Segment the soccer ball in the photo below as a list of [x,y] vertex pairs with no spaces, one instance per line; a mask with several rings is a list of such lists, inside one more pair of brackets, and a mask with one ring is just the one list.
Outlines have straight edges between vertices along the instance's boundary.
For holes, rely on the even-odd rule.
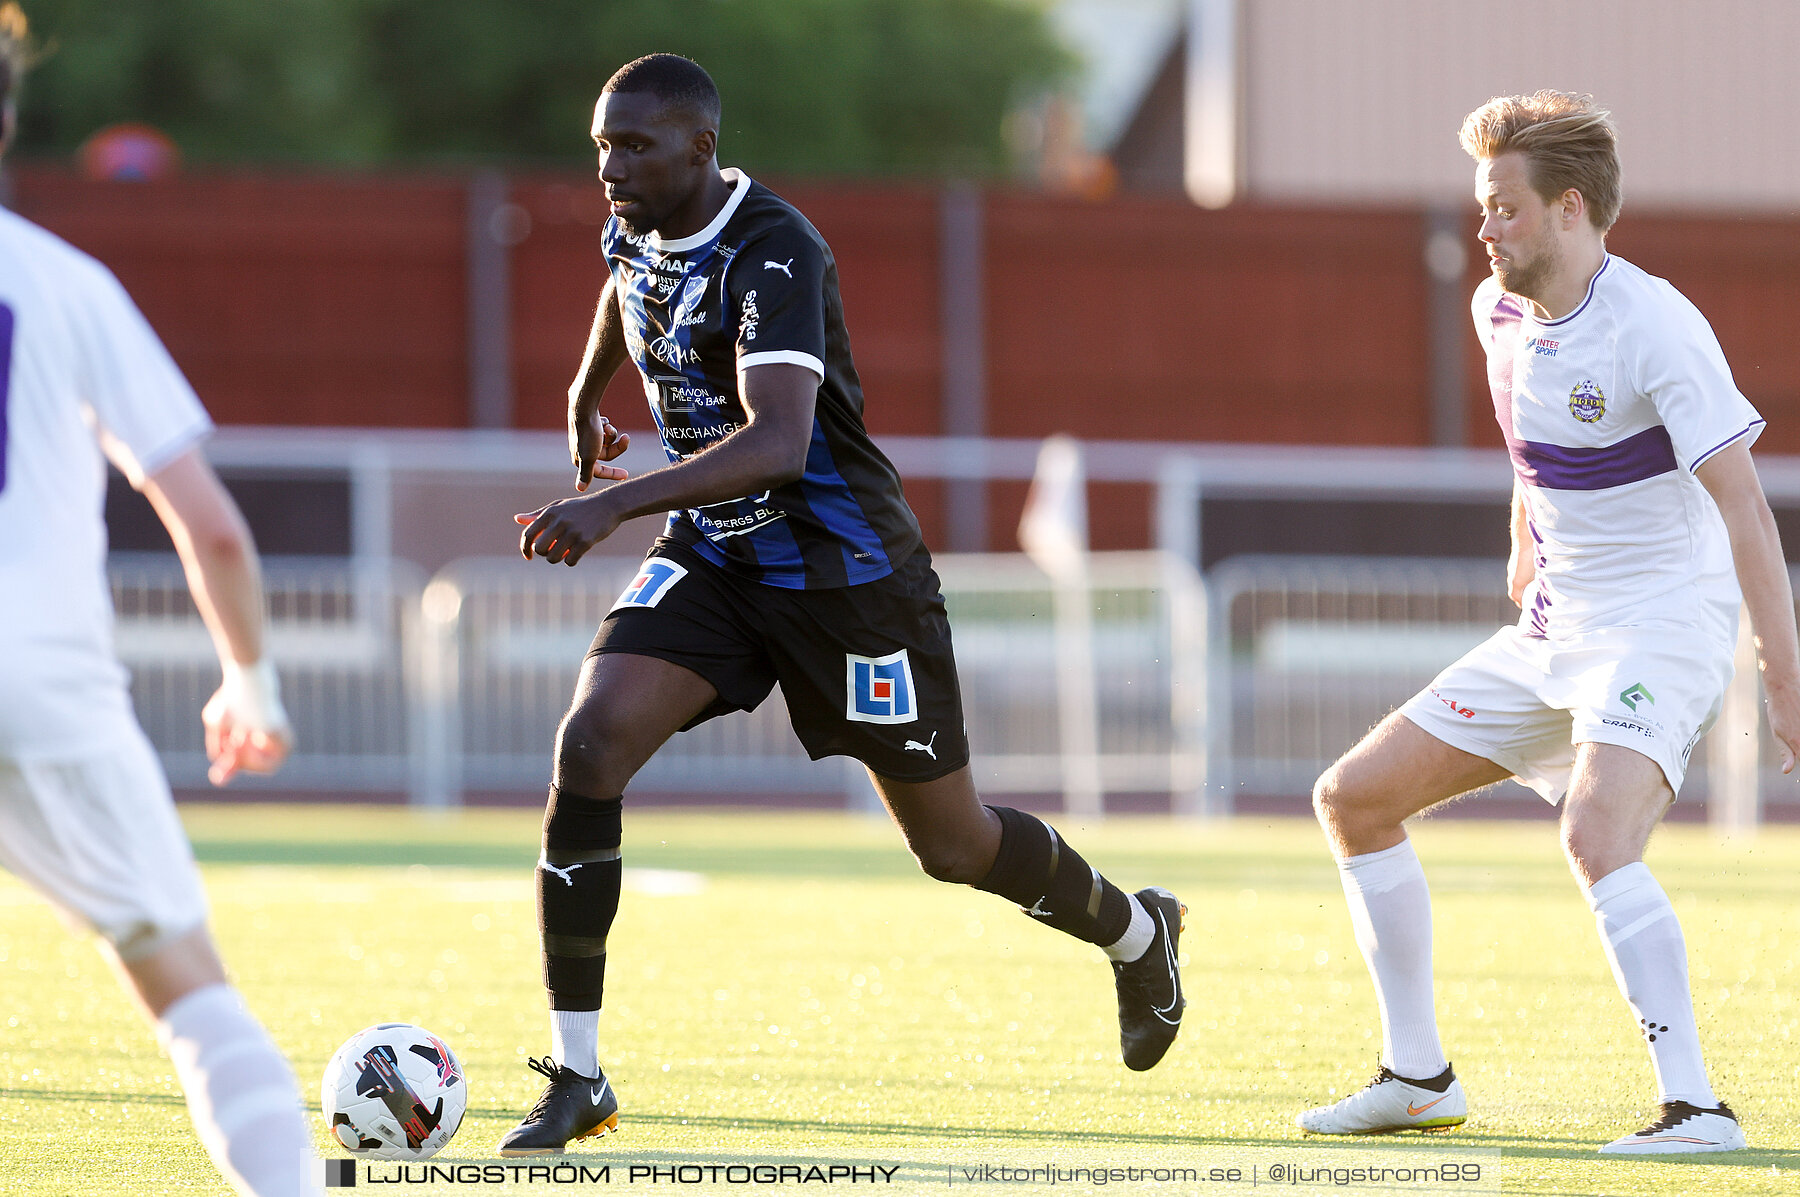
[[321,1084],[321,1107],[333,1137],[354,1156],[406,1160],[426,1159],[441,1150],[457,1131],[467,1106],[467,1089],[460,1063],[443,1040],[420,1027],[403,1023],[385,1023],[363,1029],[342,1045],[327,1064]]

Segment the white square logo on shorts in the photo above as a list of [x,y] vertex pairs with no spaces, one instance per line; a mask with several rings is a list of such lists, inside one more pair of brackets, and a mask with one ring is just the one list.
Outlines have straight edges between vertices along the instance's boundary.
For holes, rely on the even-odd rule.
[[875,658],[846,654],[847,678],[847,721],[882,724],[897,724],[917,721],[914,686],[907,651],[903,649],[895,653]]
[[609,612],[628,607],[653,608],[688,571],[684,566],[665,558],[649,558],[644,563],[639,573],[622,593]]

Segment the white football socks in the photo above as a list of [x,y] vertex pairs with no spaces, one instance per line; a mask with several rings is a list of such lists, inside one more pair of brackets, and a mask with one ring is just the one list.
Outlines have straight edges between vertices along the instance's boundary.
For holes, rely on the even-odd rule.
[[1437,1032],[1433,999],[1431,903],[1425,875],[1408,838],[1388,850],[1341,859],[1338,863],[1358,945],[1375,983],[1383,1034],[1382,1062],[1395,1073],[1411,1080],[1437,1077],[1448,1066]]
[[1120,939],[1110,945],[1103,946],[1102,950],[1110,960],[1118,962],[1133,962],[1143,957],[1153,942],[1156,925],[1136,895],[1126,894],[1130,912],[1130,924]]
[[598,1033],[599,1011],[565,1011],[551,1010],[552,1056],[556,1063],[590,1079],[597,1078],[601,1072],[598,1060]]
[[200,1141],[235,1191],[255,1197],[293,1197],[321,1192],[316,1160],[295,1077],[263,1027],[245,1007],[235,989],[223,982],[192,991],[170,1004],[156,1024],[158,1038],[173,1063]]
[[1670,901],[1645,863],[1638,862],[1623,867],[1598,880],[1585,892],[1615,977],[1648,1043],[1661,1101],[1683,1100],[1705,1109],[1719,1104],[1707,1079],[1692,1004],[1684,936]]

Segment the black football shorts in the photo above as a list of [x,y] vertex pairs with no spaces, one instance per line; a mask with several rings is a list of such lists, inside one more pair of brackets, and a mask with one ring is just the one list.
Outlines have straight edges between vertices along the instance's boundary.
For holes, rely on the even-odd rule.
[[672,539],[655,543],[638,574],[603,621],[588,653],[628,653],[668,660],[705,678],[719,696],[689,727],[734,710],[754,710],[779,682],[797,736],[813,760],[845,754],[859,760],[880,776],[918,783],[950,774],[970,760],[960,692],[941,584],[922,545],[883,579],[848,587],[807,590],[782,588],[735,576]]

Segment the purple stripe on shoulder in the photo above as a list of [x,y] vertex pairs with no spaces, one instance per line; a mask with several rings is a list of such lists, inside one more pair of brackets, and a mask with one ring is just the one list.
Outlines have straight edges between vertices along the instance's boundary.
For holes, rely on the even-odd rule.
[[1531,441],[1511,441],[1509,448],[1518,477],[1529,485],[1561,490],[1588,491],[1607,489],[1641,481],[1677,470],[1677,462],[1667,429],[1659,425],[1604,447],[1571,447]]
[[1714,455],[1738,441],[1755,429],[1766,424],[1765,420],[1759,418],[1751,422],[1743,429],[1698,456],[1691,467],[1695,471]]

